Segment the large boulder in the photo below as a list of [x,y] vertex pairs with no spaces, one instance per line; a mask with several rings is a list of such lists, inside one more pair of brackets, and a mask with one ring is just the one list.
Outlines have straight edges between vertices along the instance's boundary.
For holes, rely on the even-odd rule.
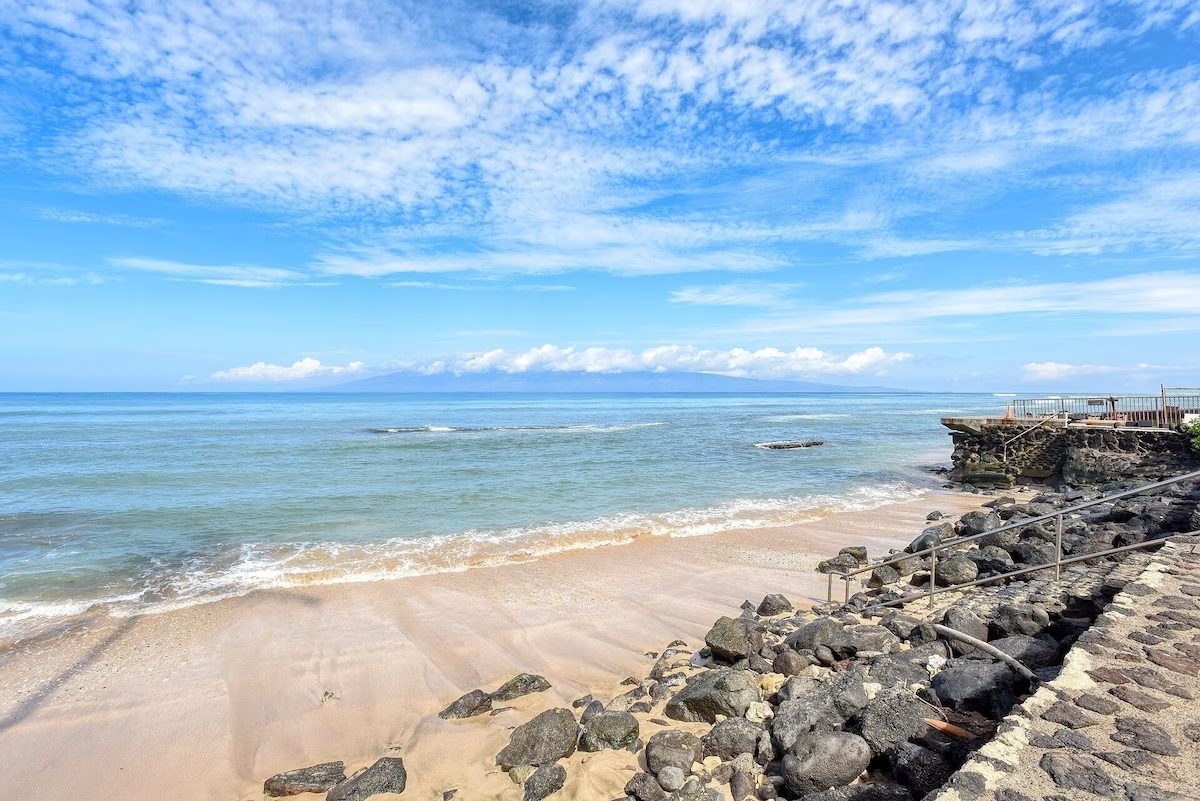
[[945,521],[928,527],[903,550],[909,553],[917,553],[939,544],[945,540],[954,537],[954,526],[951,522]]
[[542,676],[528,673],[522,673],[509,680],[496,690],[490,694],[492,702],[500,702],[509,701],[530,694],[545,691],[551,687],[550,683]]
[[898,746],[923,733],[929,728],[924,719],[930,715],[929,707],[909,690],[902,688],[889,688],[883,690],[847,724],[848,729],[860,735],[870,746],[875,753],[889,753]]
[[975,711],[997,720],[1009,712],[1016,700],[1013,688],[1016,675],[1006,666],[999,663],[978,662],[970,664],[962,664],[946,668],[932,678],[932,688],[942,704],[958,711]]
[[979,574],[988,573],[1001,574],[1011,572],[1015,567],[1011,555],[1003,548],[992,545],[986,545],[981,548],[969,550],[962,555],[976,563]]
[[741,717],[752,702],[759,700],[758,675],[750,671],[735,670],[727,668],[714,668],[688,678],[685,686],[667,702],[664,712],[668,718],[685,722],[715,722],[719,714],[728,717]]
[[402,793],[406,787],[407,775],[402,759],[398,757],[382,757],[366,769],[339,783],[330,789],[326,797],[327,801],[362,801],[374,795],[385,793]]
[[744,718],[729,718],[718,723],[702,738],[705,754],[709,756],[716,756],[728,762],[741,754],[755,754],[758,738],[764,729]]
[[776,593],[772,593],[766,595],[757,607],[757,613],[762,616],[769,617],[781,614],[793,610],[792,604],[784,595]]
[[960,536],[973,536],[1000,527],[1003,521],[995,511],[990,509],[969,511],[962,517],[956,528]]
[[920,799],[944,785],[953,773],[953,769],[941,754],[917,744],[911,743],[901,743],[890,752],[888,761],[895,779],[910,789],[914,797]]
[[280,797],[306,793],[325,792],[346,779],[344,762],[335,761],[283,772],[268,778],[264,783],[264,794],[270,797]]
[[824,560],[818,563],[817,568],[818,572],[840,574],[846,571],[854,570],[859,567],[859,563],[856,557],[850,554],[843,553],[828,560]]
[[[949,628],[985,642],[988,640],[988,624],[982,619],[970,611],[953,605],[944,613],[942,623]],[[959,641],[951,641],[950,646],[953,652],[960,655],[972,653],[974,649],[970,646]]]
[[1050,627],[1050,619],[1048,611],[1041,606],[1030,604],[1016,604],[1010,603],[1001,605],[988,624],[989,633],[997,639],[1014,635],[1035,635]]
[[632,713],[626,712],[604,711],[594,715],[583,725],[578,747],[581,752],[592,752],[609,749],[614,750],[627,749],[637,743],[639,736],[639,723]]
[[492,695],[481,689],[477,689],[465,694],[437,714],[440,719],[454,719],[472,717],[492,710]]
[[626,785],[624,789],[626,796],[640,801],[666,801],[671,798],[670,793],[666,792],[653,775],[643,772],[637,772]]
[[936,583],[941,586],[955,586],[973,581],[978,577],[979,569],[977,563],[962,555],[956,555],[943,560],[939,559],[936,565]]
[[763,647],[763,639],[760,625],[754,620],[741,617],[737,618],[721,617],[716,622],[705,637],[705,642],[716,659],[732,663],[756,653]]
[[893,567],[889,565],[882,565],[873,569],[867,582],[867,588],[876,589],[892,584],[902,579],[900,573]]
[[777,751],[785,751],[803,735],[814,730],[835,729],[868,704],[866,671],[861,664],[851,668],[834,674],[824,681],[818,681],[796,677],[789,679],[776,695],[780,700],[771,724],[772,739]]
[[784,756],[782,763],[782,773],[788,789],[798,796],[850,784],[867,768],[872,758],[872,752],[867,742],[857,735],[845,732],[813,732],[797,740]]
[[539,801],[557,792],[564,786],[566,778],[566,769],[556,762],[539,766],[524,783],[523,794],[523,801]]
[[1025,666],[1032,669],[1054,665],[1059,663],[1059,643],[1048,635],[1041,635],[1034,637],[1024,634],[1017,634],[992,640],[989,644],[1006,654],[1012,657]]
[[798,651],[815,651],[818,646],[828,646],[843,641],[845,634],[845,628],[843,624],[831,617],[821,616],[807,623],[794,631],[786,637],[785,642],[788,646]]
[[702,761],[704,754],[702,741],[696,735],[683,731],[667,729],[654,734],[646,744],[645,753],[647,766],[651,773],[656,775],[665,767],[676,767],[690,774],[693,763]]
[[496,758],[496,764],[506,771],[516,765],[539,765],[551,763],[574,753],[579,735],[579,726],[571,710],[563,708],[552,708],[541,713],[532,719],[514,729],[509,743]]

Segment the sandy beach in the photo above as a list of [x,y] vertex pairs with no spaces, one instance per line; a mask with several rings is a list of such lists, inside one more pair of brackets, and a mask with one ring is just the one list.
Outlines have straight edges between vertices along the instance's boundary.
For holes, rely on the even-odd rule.
[[[873,555],[905,543],[920,530],[930,509],[959,514],[979,505],[981,497],[938,492],[910,501],[781,528],[737,531],[687,538],[643,537],[630,544],[564,553],[528,562],[392,581],[267,591],[161,614],[79,622],[0,650],[0,781],[7,797],[43,800],[260,799],[263,779],[282,770],[340,758],[350,772],[389,752],[403,756],[409,772],[408,798],[435,799],[454,787],[464,799],[519,798],[518,788],[492,764],[512,728],[535,713],[589,693],[612,698],[625,675],[644,675],[655,652],[677,636],[698,647],[713,619],[769,592],[782,592],[797,602],[824,598],[825,584],[814,565],[845,545],[866,544]],[[493,688],[522,670],[546,675],[554,688],[513,702],[511,710],[464,721],[440,721],[435,713],[468,689]],[[571,756],[565,797],[607,800],[618,796],[637,759],[625,751]],[[656,729],[644,722],[643,739]]]

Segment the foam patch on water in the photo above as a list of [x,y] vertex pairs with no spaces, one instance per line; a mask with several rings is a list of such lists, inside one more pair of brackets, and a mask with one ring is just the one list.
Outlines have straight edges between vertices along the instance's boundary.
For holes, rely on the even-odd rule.
[[625,431],[657,427],[665,425],[664,421],[611,424],[522,425],[502,426],[455,426],[431,425],[404,427],[385,427],[368,429],[369,433],[382,434],[460,433],[513,432],[580,432],[584,433],[595,432],[599,433]]
[[460,571],[532,560],[564,552],[628,544],[643,536],[694,537],[729,531],[763,529],[815,521],[839,512],[860,511],[920,497],[929,490],[917,484],[897,481],[859,486],[843,494],[822,494],[781,498],[736,498],[715,505],[651,514],[624,513],[589,520],[492,530],[469,530],[453,534],[408,539],[396,538],[368,545],[322,542],[282,544],[245,543],[221,557],[196,557],[171,569],[158,569],[141,576],[142,590],[96,599],[33,603],[0,599],[0,638],[31,633],[51,620],[76,616],[88,612],[101,612],[120,617],[164,612],[243,595],[260,590],[331,584],[367,582]]

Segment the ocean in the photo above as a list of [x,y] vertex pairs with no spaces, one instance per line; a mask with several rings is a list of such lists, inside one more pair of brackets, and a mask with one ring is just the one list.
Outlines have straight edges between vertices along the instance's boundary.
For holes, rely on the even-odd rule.
[[[0,394],[0,638],[20,637],[85,610],[114,615],[151,613],[269,588],[457,571],[570,549],[614,545],[639,536],[701,536],[725,529],[773,526],[912,498],[939,485],[927,466],[948,463],[950,442],[939,416],[999,411],[1005,400],[991,395],[945,394],[364,395],[363,394]],[[798,450],[767,450],[767,442],[812,439],[825,444]]]

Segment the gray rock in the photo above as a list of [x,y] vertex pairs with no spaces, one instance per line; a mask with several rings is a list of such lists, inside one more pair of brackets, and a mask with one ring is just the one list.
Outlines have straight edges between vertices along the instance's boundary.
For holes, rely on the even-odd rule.
[[714,658],[728,662],[736,662],[758,652],[763,646],[761,627],[753,619],[721,617],[716,622],[705,637],[705,643],[710,648]]
[[1050,626],[1049,614],[1043,607],[1030,604],[1001,604],[988,626],[992,637],[1001,638],[1016,635],[1037,635]]
[[1003,522],[998,514],[994,510],[973,510],[962,516],[959,523],[956,527],[960,536],[971,536],[983,533],[1000,527]]
[[566,778],[566,768],[555,762],[539,766],[525,782],[524,786],[523,801],[539,801],[557,792],[564,786]]
[[581,714],[580,719],[581,724],[585,724],[597,715],[605,711],[605,706],[603,702],[598,699],[594,699],[587,704]]
[[873,659],[868,666],[871,680],[885,687],[900,687],[905,688],[915,684],[929,684],[929,673],[923,666],[917,662],[907,659],[902,655],[885,655]]
[[975,562],[980,573],[1004,573],[1011,572],[1015,566],[1010,554],[1002,548],[993,545],[989,545],[978,549],[974,549],[965,553],[963,555]]
[[683,770],[675,766],[667,766],[660,771],[658,775],[658,784],[666,791],[673,792],[682,788],[686,780],[687,776]]
[[758,738],[764,729],[744,718],[729,718],[716,724],[702,739],[705,755],[719,757],[723,760],[731,760],[741,754],[755,754]]
[[325,792],[346,779],[343,761],[335,761],[282,772],[267,779],[264,783],[264,794],[271,797],[279,797],[307,793]]
[[1046,543],[1033,541],[1023,541],[1013,547],[1011,552],[1014,559],[1017,563],[1030,566],[1055,563],[1056,551],[1054,546]]
[[759,615],[769,617],[778,615],[788,611],[792,611],[793,607],[791,603],[783,594],[773,593],[765,596],[758,606],[757,611]]
[[928,527],[903,550],[909,553],[918,553],[955,536],[953,523],[946,521]]
[[1075,729],[1096,725],[1099,721],[1096,717],[1084,711],[1074,704],[1059,700],[1055,702],[1042,713],[1041,717],[1045,720]]
[[685,722],[715,722],[716,716],[741,717],[752,702],[759,700],[758,677],[756,673],[725,668],[717,668],[689,677],[684,688],[669,700],[664,711],[668,718]]
[[966,557],[957,555],[937,562],[936,581],[939,586],[954,586],[967,583],[976,579],[979,571],[977,563]]
[[667,801],[671,795],[665,791],[654,777],[648,773],[639,772],[626,784],[624,791],[628,796],[641,801]]
[[913,801],[913,794],[902,785],[891,782],[874,782],[863,784],[855,784],[844,787],[832,788],[823,792],[806,794],[802,797],[802,801]]
[[512,700],[527,695],[547,690],[552,686],[544,677],[534,674],[522,673],[508,681],[490,695],[493,702],[502,702]]
[[472,717],[492,710],[492,695],[481,689],[477,689],[467,693],[459,698],[437,714],[440,719],[454,719]]
[[809,666],[809,661],[795,651],[789,648],[784,648],[775,658],[772,663],[772,671],[787,676],[795,676]]
[[[954,606],[949,609],[944,613],[942,621],[943,625],[967,635],[986,642],[988,638],[988,624],[969,610]],[[973,647],[958,641],[950,641],[949,644],[952,651],[957,654],[968,654],[974,651]]]
[[593,752],[607,749],[618,750],[627,748],[635,743],[639,736],[639,725],[637,719],[630,712],[614,712],[604,711],[593,716],[584,723],[578,746],[579,750],[585,752]]
[[891,688],[880,691],[847,725],[848,729],[860,735],[877,755],[889,753],[901,744],[928,730],[928,725],[923,720],[931,714],[928,706],[907,689]]
[[1177,756],[1179,751],[1165,730],[1148,720],[1128,717],[1118,717],[1115,721],[1118,731],[1111,735],[1111,739],[1121,744],[1140,749],[1164,756]]
[[841,554],[831,559],[822,561],[818,563],[817,568],[818,572],[840,574],[846,571],[855,569],[859,566],[859,562],[854,556],[847,554]]
[[867,582],[867,588],[875,589],[895,583],[901,579],[900,573],[893,567],[889,565],[882,565],[873,569]]
[[979,662],[981,663],[946,668],[932,678],[932,687],[942,704],[959,711],[976,711],[998,721],[1011,709],[1016,700],[1013,690],[1015,674],[1004,664]]
[[818,617],[794,631],[786,637],[785,641],[788,646],[798,651],[815,651],[818,646],[827,646],[831,643],[839,643],[843,641],[845,636],[845,626],[831,617]]
[[645,749],[646,763],[651,773],[657,775],[666,767],[677,767],[686,773],[690,773],[693,763],[702,761],[704,755],[702,741],[692,733],[676,730],[668,729],[656,733],[648,741]]
[[902,640],[908,640],[914,631],[922,622],[919,618],[897,610],[891,610],[885,614],[879,624]]
[[836,728],[868,704],[865,683],[867,679],[864,668],[859,664],[849,669],[836,673],[824,681],[805,680],[798,677],[788,680],[778,694],[780,698],[785,698],[778,706],[770,728],[776,751],[785,752],[803,735],[814,730]]
[[1104,770],[1095,761],[1077,753],[1052,751],[1044,754],[1040,761],[1040,766],[1059,786],[1069,789],[1076,789],[1111,798],[1119,798],[1123,795]]
[[862,652],[873,652],[886,653],[899,645],[900,641],[897,636],[882,626],[871,624],[860,624],[844,628],[844,637],[842,641],[834,644],[833,650],[840,657],[854,656]]
[[330,789],[326,797],[327,801],[360,801],[381,793],[402,793],[406,787],[407,775],[402,759],[398,757],[382,757],[366,769],[339,783]]
[[1059,647],[1057,641],[1045,635],[1034,637],[1022,634],[1005,637],[990,641],[989,644],[1031,669],[1059,664]]
[[910,790],[915,798],[922,798],[945,784],[953,773],[953,769],[941,754],[917,744],[911,743],[900,743],[890,753],[888,759],[894,778]]
[[496,763],[505,771],[516,765],[540,765],[550,763],[574,753],[579,733],[579,726],[572,712],[565,708],[552,708],[541,713],[529,721],[513,730],[509,743],[496,758]]
[[795,742],[784,757],[782,764],[782,774],[789,790],[798,795],[815,792],[846,785],[853,781],[866,769],[872,758],[871,748],[861,737],[845,732],[815,732],[804,735]]
[[1194,796],[1176,793],[1159,786],[1133,783],[1125,784],[1125,790],[1130,801],[1195,801]]

